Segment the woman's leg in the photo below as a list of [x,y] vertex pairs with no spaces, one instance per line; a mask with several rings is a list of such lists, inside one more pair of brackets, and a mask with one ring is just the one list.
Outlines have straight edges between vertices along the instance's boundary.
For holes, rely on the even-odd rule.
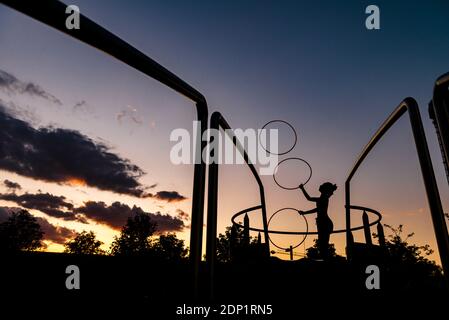
[[322,232],[321,233],[321,238],[320,235],[318,240],[319,242],[319,249],[321,257],[325,260],[328,258],[329,254],[329,243],[330,233],[326,231]]
[[333,224],[330,220],[328,223],[324,223],[318,227],[319,234],[318,237],[318,245],[321,257],[325,260],[329,258],[330,253],[329,252],[329,246],[330,234],[332,233],[333,229]]

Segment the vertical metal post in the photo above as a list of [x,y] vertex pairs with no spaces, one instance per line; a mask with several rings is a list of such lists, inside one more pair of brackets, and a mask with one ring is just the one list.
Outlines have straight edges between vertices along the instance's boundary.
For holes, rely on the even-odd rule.
[[443,269],[448,284],[449,286],[449,237],[437,184],[425,135],[425,134],[418,106],[415,100],[407,102],[410,120],[421,169],[432,219],[436,238]]
[[367,211],[363,211],[362,218],[364,230],[365,241],[367,245],[372,245],[372,240],[370,231],[369,220],[368,216],[366,212]]
[[196,138],[195,158],[199,157],[199,159],[195,159],[194,173],[191,220],[190,245],[190,253],[189,257],[192,268],[192,274],[194,296],[195,300],[199,298],[200,274],[199,276],[202,253],[203,230],[204,218],[204,205],[205,185],[206,165],[202,157],[203,151],[207,145],[207,141],[203,141],[202,137],[207,128],[208,115],[206,101],[197,103],[197,108],[198,118],[200,125],[200,136]]
[[[206,279],[207,283],[208,296],[210,300],[214,300],[214,280],[215,274],[214,274],[216,258],[216,247],[217,225],[217,214],[218,192],[218,180],[219,168],[218,163],[213,162],[208,165],[209,169],[208,176],[208,197],[206,243],[206,271],[207,275]],[[219,130],[219,116],[214,113],[211,118],[210,124],[211,130]],[[231,232],[231,251],[235,238],[235,230],[233,225]],[[214,152],[220,152],[221,145],[218,144],[218,149],[214,149]]]
[[351,260],[351,256],[353,244],[353,236],[351,230],[351,212],[350,203],[351,205],[350,196],[350,180],[345,181],[345,205],[346,227],[346,255],[348,260]]
[[435,83],[433,97],[432,101],[429,104],[429,114],[434,124],[443,160],[443,162],[446,172],[447,180],[449,184],[449,163],[448,165],[449,157],[449,73],[446,73],[438,78]]
[[385,247],[386,244],[384,230],[382,225],[379,221],[379,223],[377,223],[377,232],[379,245],[382,247]]
[[[217,216],[218,194],[218,164],[211,163],[209,164],[208,201],[207,224],[206,255],[207,271],[206,269],[209,293],[209,297],[213,298],[213,288],[216,251]],[[245,161],[251,171],[259,186],[259,193],[260,197],[265,239],[264,252],[268,256],[270,255],[269,246],[268,227],[266,211],[266,207],[264,190],[262,182],[253,164],[249,162],[249,158],[244,148],[239,142],[229,129],[232,129],[219,112],[214,112],[211,117],[210,124],[211,129],[217,130],[221,128],[225,130],[225,132],[233,142],[237,150],[242,154]]]

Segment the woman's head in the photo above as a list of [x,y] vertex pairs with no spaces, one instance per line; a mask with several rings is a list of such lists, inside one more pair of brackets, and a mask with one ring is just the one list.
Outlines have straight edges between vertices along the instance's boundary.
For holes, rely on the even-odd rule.
[[324,182],[319,188],[319,190],[321,193],[322,194],[330,197],[334,192],[337,188],[337,185],[329,182]]

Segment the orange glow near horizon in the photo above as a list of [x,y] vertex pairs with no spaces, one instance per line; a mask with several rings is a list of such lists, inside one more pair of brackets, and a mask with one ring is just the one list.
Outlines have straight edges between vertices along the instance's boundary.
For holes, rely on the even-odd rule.
[[82,186],[86,186],[87,184],[85,180],[80,178],[70,178],[66,181],[66,185],[67,184],[71,186],[78,187]]

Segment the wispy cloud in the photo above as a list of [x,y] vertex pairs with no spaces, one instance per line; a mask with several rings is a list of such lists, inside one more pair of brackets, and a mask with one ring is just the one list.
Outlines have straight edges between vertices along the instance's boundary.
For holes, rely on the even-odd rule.
[[116,119],[121,125],[125,120],[129,120],[135,124],[140,125],[144,122],[143,121],[142,119],[138,114],[137,108],[136,108],[132,106],[128,105],[116,115]]
[[178,209],[176,210],[177,214],[177,217],[182,220],[186,221],[190,220],[190,218],[189,214],[184,211],[180,209]]
[[27,94],[31,96],[36,96],[51,102],[58,105],[62,105],[62,103],[57,97],[45,90],[37,84],[32,82],[21,81],[12,74],[0,69],[0,88],[10,93],[21,94]]

